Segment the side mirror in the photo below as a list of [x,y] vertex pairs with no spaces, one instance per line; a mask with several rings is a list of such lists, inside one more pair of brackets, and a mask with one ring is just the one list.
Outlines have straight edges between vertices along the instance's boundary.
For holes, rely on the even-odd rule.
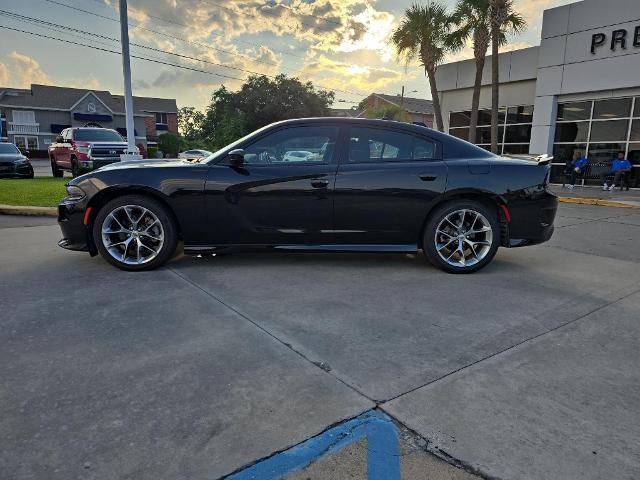
[[57,142],[55,143],[64,143],[64,140],[62,136],[57,136],[55,141]]
[[244,150],[242,149],[235,149],[231,151],[230,151],[227,156],[227,160],[229,164],[235,167],[237,167],[241,166],[244,162]]

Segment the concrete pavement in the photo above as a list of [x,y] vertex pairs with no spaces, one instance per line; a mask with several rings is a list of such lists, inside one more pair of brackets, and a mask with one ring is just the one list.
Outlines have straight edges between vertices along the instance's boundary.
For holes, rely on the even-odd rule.
[[[464,478],[465,472],[454,470],[424,450],[483,475],[510,478],[563,478],[571,470],[591,478],[606,471],[609,478],[627,478],[631,470],[640,471],[640,461],[633,452],[640,429],[632,404],[637,398],[637,356],[629,350],[638,333],[633,321],[640,284],[637,244],[640,217],[632,210],[562,204],[555,236],[547,245],[515,250],[501,250],[491,266],[472,276],[448,276],[428,266],[421,255],[247,254],[197,258],[179,256],[158,272],[132,274],[116,271],[100,259],[59,249],[57,226],[21,226],[0,216],[0,312],[0,405],[5,414],[0,417],[0,469],[12,478],[216,478],[296,444],[376,405],[419,434],[423,443],[413,450],[418,467],[403,471],[403,478]],[[343,453],[349,460],[326,459],[327,466],[309,466],[308,478],[335,478],[337,470],[362,464],[362,448],[355,445]],[[428,476],[439,468],[449,477]]]

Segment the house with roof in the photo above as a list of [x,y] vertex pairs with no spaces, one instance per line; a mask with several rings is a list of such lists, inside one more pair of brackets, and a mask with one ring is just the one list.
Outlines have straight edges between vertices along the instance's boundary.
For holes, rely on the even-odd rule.
[[[433,126],[434,118],[433,102],[431,100],[408,97],[404,97],[400,95],[390,95],[374,93],[365,98],[367,109],[391,105],[404,109],[412,123],[421,123],[431,128]],[[357,116],[364,116],[366,110],[360,111]]]
[[[32,84],[30,89],[4,88],[0,87],[0,136],[3,141],[13,142],[20,148],[24,148],[33,152],[44,151],[62,130],[71,127],[93,126],[115,129],[126,138],[126,127],[124,98],[104,90],[94,90]],[[159,135],[166,132],[178,133],[177,106],[175,99],[143,97],[133,97],[135,134],[135,143],[144,147],[155,146]]]

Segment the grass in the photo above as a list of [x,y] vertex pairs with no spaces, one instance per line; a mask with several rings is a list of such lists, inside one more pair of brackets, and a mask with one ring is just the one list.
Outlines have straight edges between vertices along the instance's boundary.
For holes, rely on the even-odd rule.
[[32,179],[0,179],[0,204],[10,205],[31,206],[57,206],[61,199],[66,196],[65,185],[70,179],[58,178],[34,178]]

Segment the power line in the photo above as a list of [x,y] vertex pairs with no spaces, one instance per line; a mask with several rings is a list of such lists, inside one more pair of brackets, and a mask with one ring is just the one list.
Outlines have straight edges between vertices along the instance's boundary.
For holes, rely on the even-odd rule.
[[[63,25],[50,22],[40,19],[23,15],[13,12],[0,9],[0,15],[10,18],[17,19],[22,21],[35,22],[51,28],[60,28],[85,35],[96,37],[117,43],[119,43],[119,39]],[[263,75],[273,79],[276,75],[271,75],[242,68],[223,64],[183,54],[168,51],[133,42],[130,45],[143,49],[176,57],[199,62],[208,64],[219,67],[233,70],[255,75]],[[360,96],[366,95],[364,93],[335,88],[330,88],[317,84],[318,88],[325,90],[333,90],[353,95]]]
[[[34,36],[44,38],[78,46],[89,48],[109,53],[121,55],[121,51],[112,50],[105,48],[74,41],[51,36],[35,32],[32,32],[3,25],[0,25],[1,28]],[[130,55],[130,57],[150,62],[187,70],[191,71],[244,82],[246,79],[241,78],[219,73],[186,66],[164,61],[154,58],[145,57],[138,55]],[[339,91],[343,93],[354,94],[356,93],[338,89],[330,89],[317,85],[318,88],[329,91],[332,90]],[[163,53],[171,53],[160,50],[157,50]],[[83,33],[91,35],[88,31]],[[265,75],[273,78],[273,76]]]
[[[193,41],[174,35],[162,32],[145,27],[139,24],[133,24],[129,23],[130,27],[149,32],[157,35],[191,44],[236,56],[241,56],[255,62],[276,65],[272,63],[259,60],[240,53],[222,49],[198,42]],[[111,17],[70,5],[54,0],[43,0],[49,3],[65,7],[77,11],[113,22],[119,23],[119,19]],[[147,14],[151,18],[162,21],[169,24],[189,28],[188,25]],[[272,50],[282,54],[303,59],[306,57],[282,50]],[[254,47],[260,48],[262,45],[238,39],[238,42]],[[211,32],[212,35],[224,38],[224,35],[215,32]]]

